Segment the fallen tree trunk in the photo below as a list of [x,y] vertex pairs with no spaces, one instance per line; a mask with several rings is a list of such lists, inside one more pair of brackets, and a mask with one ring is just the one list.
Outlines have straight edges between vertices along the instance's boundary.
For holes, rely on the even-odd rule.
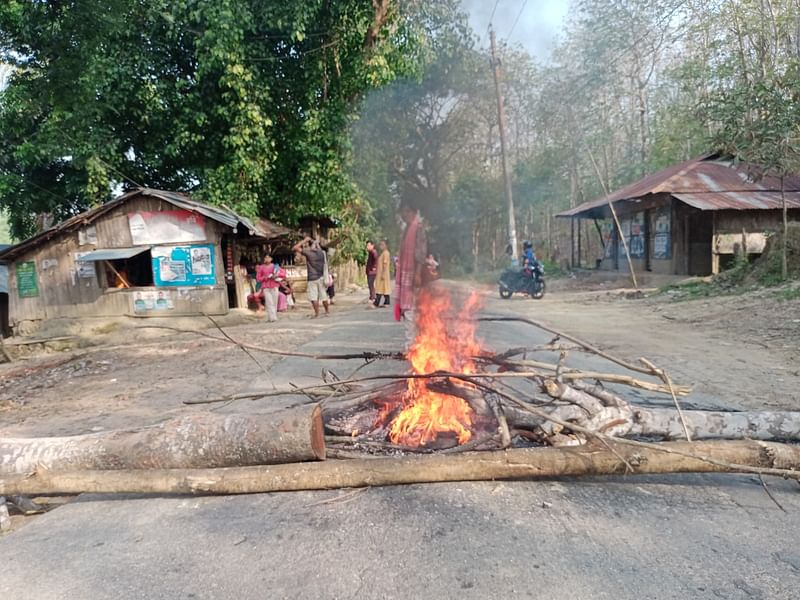
[[800,446],[740,440],[716,442],[673,442],[645,448],[609,441],[608,446],[520,449],[451,455],[405,456],[401,458],[356,459],[282,465],[217,469],[63,472],[41,470],[29,475],[0,475],[0,495],[76,494],[81,493],[235,494],[397,485],[423,483],[594,475],[721,472],[731,473],[740,472],[775,474],[800,478]]
[[[683,415],[689,433],[692,439],[743,439],[766,440],[800,440],[800,411],[749,411],[737,412],[684,410]],[[632,425],[627,435],[635,437],[655,437],[668,440],[685,438],[685,433],[679,416],[674,409],[649,409],[633,408]]]
[[[644,408],[629,403],[606,390],[592,386],[580,386],[584,389],[551,380],[544,380],[544,387],[550,396],[558,401],[533,406],[542,414],[536,414],[524,409],[521,404],[503,403],[503,409],[508,423],[513,429],[533,431],[540,441],[554,443],[557,439],[564,443],[566,438],[554,436],[569,432],[564,426],[546,418],[545,414],[563,422],[571,422],[593,431],[619,437],[642,437],[669,440],[686,439],[680,414],[673,409]],[[800,441],[800,411],[746,411],[740,412],[684,410],[682,414],[691,438],[696,440],[743,439],[789,441]],[[478,390],[451,385],[440,385],[438,389],[462,398],[480,414],[480,407],[486,403]],[[585,436],[578,435],[572,442],[585,442]]]
[[249,415],[221,415],[214,413],[204,413],[172,419],[156,425],[130,430],[117,430],[70,437],[35,438],[0,438],[0,473],[29,473],[41,468],[55,470],[170,469],[260,465],[324,459],[325,453],[323,425],[319,405],[307,405],[272,413]]

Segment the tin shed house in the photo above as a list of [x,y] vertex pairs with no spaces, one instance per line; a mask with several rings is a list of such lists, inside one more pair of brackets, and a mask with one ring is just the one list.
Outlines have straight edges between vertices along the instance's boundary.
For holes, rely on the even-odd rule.
[[238,306],[235,266],[243,247],[255,241],[283,235],[289,231],[267,231],[229,210],[199,203],[180,193],[141,188],[126,193],[96,208],[75,216],[0,252],[0,259],[8,268],[9,323],[14,334],[32,332],[42,320],[62,317],[177,316],[226,313],[230,306]]
[[726,157],[711,155],[684,162],[647,176],[604,197],[583,204],[557,215],[562,218],[594,220],[601,237],[603,255],[597,257],[601,269],[627,270],[623,245],[612,217],[609,204],[613,203],[636,270],[679,275],[709,275],[727,267],[738,252],[757,257],[762,252],[769,234],[781,227],[784,196],[790,221],[800,219],[800,176],[784,177],[782,195],[780,178],[768,176],[754,180],[751,169]]

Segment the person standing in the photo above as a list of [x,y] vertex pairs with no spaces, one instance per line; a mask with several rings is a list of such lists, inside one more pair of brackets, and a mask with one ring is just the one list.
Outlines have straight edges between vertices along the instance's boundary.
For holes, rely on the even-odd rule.
[[366,273],[369,291],[369,301],[374,303],[376,294],[375,284],[377,275],[378,263],[378,254],[372,241],[368,240],[366,243],[367,252]]
[[256,274],[256,281],[261,284],[261,290],[263,294],[266,316],[268,322],[273,322],[277,321],[278,296],[278,289],[280,285],[280,281],[286,277],[286,273],[278,265],[274,263],[271,255],[267,254],[264,258],[263,263],[257,267]]
[[306,236],[305,238],[293,246],[293,252],[302,254],[306,258],[307,266],[307,292],[308,298],[312,305],[314,312],[313,318],[319,317],[320,311],[320,303],[322,303],[326,315],[329,315],[329,304],[324,277],[326,269],[326,254],[318,242]]
[[416,209],[405,203],[400,207],[400,216],[405,225],[405,229],[402,238],[396,273],[396,292],[395,315],[396,321],[406,317],[409,311],[413,310],[416,294],[422,285],[422,274],[427,254],[427,241],[424,229]]
[[390,276],[391,268],[391,255],[388,248],[388,242],[385,240],[380,240],[379,245],[381,253],[376,262],[375,293],[375,298],[372,306],[379,307],[382,296],[384,298],[384,302],[383,306],[390,306],[390,296],[391,280]]

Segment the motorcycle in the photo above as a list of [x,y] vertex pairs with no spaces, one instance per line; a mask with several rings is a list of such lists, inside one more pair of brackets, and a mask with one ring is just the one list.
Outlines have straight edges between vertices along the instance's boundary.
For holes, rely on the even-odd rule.
[[537,261],[531,269],[509,268],[503,272],[498,282],[500,298],[509,299],[515,293],[524,293],[534,299],[540,299],[544,296],[545,290],[544,269],[541,262]]

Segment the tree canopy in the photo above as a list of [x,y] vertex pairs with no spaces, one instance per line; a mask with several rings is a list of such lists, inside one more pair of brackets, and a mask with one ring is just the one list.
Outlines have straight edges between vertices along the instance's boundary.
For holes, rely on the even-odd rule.
[[211,203],[223,203],[248,215],[264,214],[289,223],[306,214],[335,213],[358,198],[347,169],[349,146],[345,130],[364,92],[419,70],[424,54],[424,34],[417,14],[397,0],[287,0],[279,3],[254,0],[8,0],[0,5],[0,53],[15,69],[0,99],[0,205],[9,212],[13,234],[20,238],[33,232],[35,215],[52,212],[56,221],[107,199],[116,187],[140,185],[190,191]]

